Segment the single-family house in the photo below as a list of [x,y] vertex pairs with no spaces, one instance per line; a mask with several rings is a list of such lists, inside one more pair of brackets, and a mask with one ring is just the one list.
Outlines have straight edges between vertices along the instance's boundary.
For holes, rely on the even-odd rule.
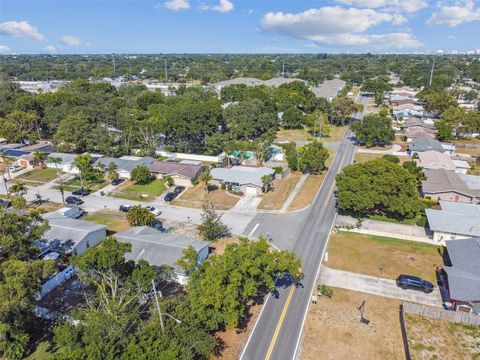
[[457,172],[464,172],[462,168],[458,171],[457,171],[457,167],[451,157],[441,152],[434,150],[429,150],[427,151],[417,153],[418,157],[419,158],[414,160],[417,164],[419,166],[426,170],[436,170],[440,169]]
[[404,127],[407,128],[416,128],[414,127],[424,128],[432,130],[435,130],[434,122],[432,120],[428,119],[422,119],[415,117],[410,117],[404,120]]
[[218,82],[218,83],[214,84],[215,90],[220,94],[222,88],[233,85],[238,85],[255,86],[260,85],[264,82],[262,80],[255,78],[239,77],[237,78],[231,79]]
[[391,106],[397,106],[407,104],[413,104],[415,103],[415,99],[411,97],[407,96],[403,96],[395,95],[390,97],[390,102]]
[[56,252],[66,254],[71,254],[79,256],[83,254],[88,248],[97,246],[106,236],[106,226],[87,221],[68,218],[57,212],[42,215],[48,220],[50,227],[43,236],[43,238],[35,243],[40,249],[40,257],[49,252]]
[[[75,163],[75,158],[79,155],[68,153],[59,153],[56,152],[49,154],[45,162],[45,165],[50,168],[58,169],[60,171],[67,173],[74,174],[78,174],[79,170]],[[53,159],[59,159],[58,163],[54,163]]]
[[178,236],[161,232],[151,227],[145,226],[133,227],[125,231],[116,233],[114,236],[119,242],[132,244],[131,252],[126,253],[125,258],[136,262],[142,259],[146,261],[153,266],[158,266],[165,265],[173,268],[177,283],[186,284],[188,280],[188,273],[176,265],[177,261],[182,257],[185,249],[193,247],[197,254],[197,264],[201,263],[208,257],[209,251],[209,246],[207,242],[197,240],[193,238]]
[[307,81],[303,80],[304,79],[294,78],[276,77],[268,80],[263,81],[263,85],[271,87],[277,87],[284,84],[288,84],[297,81],[307,84]]
[[427,136],[425,137],[421,137],[413,138],[411,143],[409,143],[408,148],[408,153],[412,156],[421,152],[429,151],[434,150],[441,153],[445,153],[449,155],[453,153],[455,148],[453,145],[453,151],[451,144],[445,144],[441,143],[437,140]]
[[480,238],[474,238],[470,239],[453,241],[446,241],[447,253],[451,266],[444,266],[444,270],[447,276],[446,283],[450,300],[449,302],[453,305],[454,309],[466,312],[480,313]]
[[471,189],[478,190],[480,190],[480,176],[464,174],[463,173],[459,173],[459,176],[464,183]]
[[433,209],[427,209],[425,210],[429,226],[433,234],[433,240],[440,244],[445,244],[445,241],[450,240],[457,240],[468,239],[474,237],[480,237],[480,205],[457,203],[459,202],[440,201],[441,210]]
[[272,144],[269,149],[268,161],[271,162],[280,162],[285,160],[285,155],[282,147],[278,146],[279,145]]
[[210,172],[213,179],[211,184],[222,185],[220,184],[230,185],[235,191],[239,191],[245,194],[256,195],[262,194],[264,185],[262,181],[262,176],[270,176],[273,178],[275,172],[272,168],[261,167],[233,166],[232,168],[213,168]]
[[161,178],[169,176],[173,178],[175,185],[188,186],[192,186],[192,183],[196,180],[203,169],[203,167],[201,164],[182,161],[181,162],[169,161],[155,161],[151,163],[149,168],[152,174],[153,174],[159,178]]
[[19,150],[31,152],[37,152],[49,153],[53,151],[54,151],[54,145],[49,142],[43,141],[38,143],[24,146],[20,148],[19,149]]
[[413,141],[413,139],[421,137],[429,137],[433,139],[435,139],[436,135],[436,130],[432,129],[425,128],[419,127],[409,127],[405,128],[405,135],[407,139],[407,143]]
[[468,170],[472,167],[467,163],[469,162],[462,160],[452,160],[456,168],[456,172],[460,174],[467,174]]
[[121,178],[125,178],[130,179],[131,171],[138,166],[146,166],[148,169],[152,163],[156,161],[156,159],[149,157],[140,157],[128,156],[124,156],[119,158],[103,157],[96,160],[93,165],[94,167],[99,168],[107,169],[110,163],[114,163],[117,167],[117,172]]
[[476,204],[480,196],[480,191],[468,187],[462,180],[457,173],[443,169],[437,169],[433,170],[425,170],[424,173],[426,177],[426,180],[422,181],[422,189],[421,189],[423,197],[430,197],[430,199],[456,202],[470,204]]
[[20,166],[24,168],[26,168],[30,167],[34,165],[34,155],[32,152],[19,150],[17,149],[5,149],[0,151],[0,161],[4,162],[3,157],[7,157],[13,159],[14,161],[13,163]]

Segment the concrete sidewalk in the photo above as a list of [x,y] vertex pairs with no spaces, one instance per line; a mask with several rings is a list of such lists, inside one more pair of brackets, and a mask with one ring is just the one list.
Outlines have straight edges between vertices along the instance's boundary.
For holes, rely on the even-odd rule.
[[293,201],[305,182],[309,174],[307,173],[308,174],[303,174],[290,194],[283,205],[279,212],[284,213],[285,213]]
[[320,283],[330,286],[382,296],[432,306],[442,306],[442,300],[437,286],[434,291],[429,294],[414,290],[407,290],[397,287],[395,280],[388,279],[364,275],[340,270],[332,269],[322,265],[319,280]]

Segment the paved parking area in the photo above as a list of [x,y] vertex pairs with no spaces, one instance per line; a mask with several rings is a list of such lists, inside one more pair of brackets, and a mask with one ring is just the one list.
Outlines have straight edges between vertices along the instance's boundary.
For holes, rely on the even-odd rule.
[[322,265],[319,280],[320,283],[330,286],[382,296],[418,303],[431,306],[442,306],[442,300],[437,286],[434,291],[429,294],[414,290],[405,290],[397,287],[395,280],[375,277],[339,270],[329,268]]

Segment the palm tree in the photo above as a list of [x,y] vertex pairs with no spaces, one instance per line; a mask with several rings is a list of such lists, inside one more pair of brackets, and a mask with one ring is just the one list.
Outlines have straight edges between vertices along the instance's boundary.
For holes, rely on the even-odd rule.
[[58,177],[60,182],[59,189],[61,193],[62,199],[63,204],[65,204],[64,193],[64,185],[62,177],[58,168],[58,163],[59,165],[62,161],[63,160],[59,157],[55,157],[51,156],[50,158],[49,156],[49,161],[55,164],[55,168],[57,172],[57,177]]
[[209,169],[207,168],[205,168],[201,175],[200,174],[199,180],[205,182],[205,190],[208,194],[209,192],[209,181],[213,179]]
[[45,153],[38,151],[36,151],[33,156],[33,159],[35,163],[35,165],[42,165],[43,167],[44,162],[46,158],[46,157]]
[[263,184],[263,191],[266,192],[270,189],[273,182],[272,176],[268,175],[263,175],[265,176],[262,176],[261,180]]
[[11,180],[10,167],[10,166],[15,160],[15,159],[9,156],[3,155],[1,155],[2,161],[5,165],[5,171],[7,172],[9,180]]
[[25,193],[29,190],[28,189],[24,182],[17,181],[15,184],[10,187],[9,192],[14,194],[17,196]]

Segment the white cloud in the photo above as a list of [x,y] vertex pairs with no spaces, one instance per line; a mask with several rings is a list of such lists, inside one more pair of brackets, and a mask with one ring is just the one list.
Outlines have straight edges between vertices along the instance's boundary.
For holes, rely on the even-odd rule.
[[186,10],[190,8],[190,5],[189,0],[169,0],[171,1],[167,1],[162,5],[167,9],[175,11]]
[[453,35],[448,35],[447,38],[450,39],[455,39],[455,36]]
[[381,9],[387,11],[392,11],[402,13],[414,13],[418,11],[427,7],[428,3],[424,0],[337,0],[337,2],[348,5],[358,6],[359,7],[373,9]]
[[40,33],[36,27],[31,25],[26,21],[19,21],[21,22],[13,21],[7,21],[0,24],[0,34],[2,34],[14,37],[28,37],[38,41],[43,41],[46,37]]
[[362,46],[386,48],[408,48],[421,46],[420,42],[412,35],[406,32],[383,34],[364,34],[364,32],[374,26],[384,23],[390,23],[397,25],[405,22],[405,18],[400,15],[390,14],[369,9],[344,8],[336,6],[337,7],[326,7],[315,9],[310,9],[304,12],[295,14],[279,12],[275,13],[269,12],[261,19],[261,26],[264,31],[312,41],[318,45],[337,46]]
[[77,46],[82,45],[82,44],[81,40],[77,37],[70,35],[64,35],[60,37],[60,42],[65,45],[70,46]]
[[432,15],[426,23],[429,25],[447,25],[451,27],[454,27],[463,23],[471,22],[480,20],[480,8],[475,8],[474,1],[470,0],[465,0],[467,1],[457,2],[451,6],[444,4],[439,4],[438,8],[439,8],[438,12],[433,13]]
[[12,51],[9,47],[4,45],[0,45],[0,54],[11,54],[12,52]]
[[48,45],[41,49],[41,50],[47,53],[56,53],[57,49],[52,45]]
[[224,13],[226,13],[231,11],[234,9],[234,5],[231,1],[227,0],[220,0],[219,4],[216,6],[214,6],[210,9],[213,11]]

